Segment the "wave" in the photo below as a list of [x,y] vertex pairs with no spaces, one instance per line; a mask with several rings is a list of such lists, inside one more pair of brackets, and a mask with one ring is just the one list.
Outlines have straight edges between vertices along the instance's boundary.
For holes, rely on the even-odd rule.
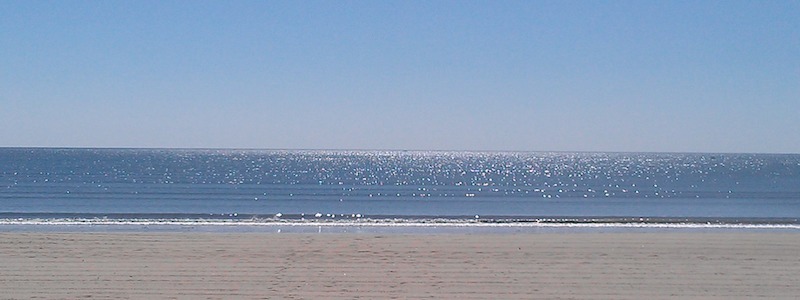
[[717,218],[701,217],[679,218],[651,217],[572,217],[468,216],[366,216],[358,214],[326,214],[268,215],[212,214],[67,214],[45,213],[0,213],[0,225],[99,225],[145,225],[206,226],[312,226],[339,227],[483,227],[554,228],[696,228],[769,229],[800,229],[800,219],[792,218]]

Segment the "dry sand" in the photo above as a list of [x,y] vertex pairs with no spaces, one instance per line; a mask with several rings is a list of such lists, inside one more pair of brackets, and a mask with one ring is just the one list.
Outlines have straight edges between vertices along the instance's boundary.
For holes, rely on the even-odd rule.
[[762,232],[758,233],[732,232],[686,233],[665,232],[661,233],[562,233],[466,235],[454,234],[419,235],[328,234],[147,233],[0,233],[0,298],[20,299],[39,298],[224,299],[387,299],[391,298],[482,299],[524,299],[543,298],[619,299],[696,298],[702,299],[759,298],[796,299],[800,294],[800,233]]

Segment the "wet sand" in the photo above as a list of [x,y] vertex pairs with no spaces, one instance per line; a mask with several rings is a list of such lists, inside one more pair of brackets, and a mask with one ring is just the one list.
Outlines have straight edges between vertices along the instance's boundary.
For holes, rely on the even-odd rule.
[[730,232],[720,231],[698,233],[676,232],[642,233],[431,234],[402,235],[348,234],[186,233],[0,233],[0,299],[60,298],[201,299],[423,299],[656,299],[660,298],[693,299],[767,298],[794,299],[800,292],[800,232]]

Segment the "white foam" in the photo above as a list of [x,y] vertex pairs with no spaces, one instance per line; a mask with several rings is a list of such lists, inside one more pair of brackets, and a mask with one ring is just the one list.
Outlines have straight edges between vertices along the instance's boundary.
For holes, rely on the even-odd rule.
[[800,224],[744,224],[722,223],[662,223],[588,222],[584,223],[568,222],[559,222],[551,220],[544,220],[540,222],[480,222],[472,220],[432,219],[417,220],[403,219],[381,219],[331,220],[304,220],[258,219],[245,220],[223,219],[124,219],[88,218],[84,219],[72,218],[63,218],[59,219],[0,219],[0,225],[34,225],[38,226],[89,225],[96,226],[113,225],[135,225],[139,226],[156,225],[201,226],[308,226],[329,227],[463,227],[490,228],[611,228],[694,229],[785,229],[800,230]]

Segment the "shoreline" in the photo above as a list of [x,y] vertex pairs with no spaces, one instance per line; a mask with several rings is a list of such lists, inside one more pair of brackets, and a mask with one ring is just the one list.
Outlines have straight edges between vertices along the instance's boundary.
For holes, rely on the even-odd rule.
[[72,233],[0,232],[0,290],[7,291],[1,298],[69,298],[88,297],[105,299],[128,298],[313,298],[332,299],[417,298],[530,299],[575,298],[580,299],[703,298],[790,298],[800,293],[800,260],[796,255],[800,232],[676,232],[653,232],[475,234],[302,234],[183,232],[150,233],[110,232]]
[[800,224],[790,223],[731,223],[637,222],[622,223],[593,221],[587,222],[561,221],[505,222],[490,222],[470,220],[434,219],[421,220],[415,219],[308,220],[264,219],[260,220],[202,219],[107,219],[103,218],[81,219],[0,219],[0,232],[19,233],[111,233],[115,232],[130,233],[224,233],[228,234],[247,233],[278,233],[301,234],[323,233],[328,234],[423,234],[427,235],[446,234],[526,234],[553,233],[602,233],[606,232],[631,233],[697,233],[701,232],[718,233],[734,232],[751,233],[800,233]]
[[145,227],[149,226],[176,227],[188,226],[219,227],[262,227],[268,229],[286,227],[320,227],[333,228],[337,227],[356,228],[368,227],[449,228],[494,228],[531,229],[562,228],[585,229],[601,228],[624,229],[705,229],[778,230],[800,230],[800,218],[716,217],[625,217],[577,216],[573,217],[557,216],[542,217],[538,216],[412,216],[392,215],[364,216],[360,214],[340,215],[318,213],[310,216],[277,214],[269,216],[246,214],[215,215],[203,214],[75,214],[49,213],[0,213],[0,227],[67,227],[71,226],[110,227],[134,226]]

